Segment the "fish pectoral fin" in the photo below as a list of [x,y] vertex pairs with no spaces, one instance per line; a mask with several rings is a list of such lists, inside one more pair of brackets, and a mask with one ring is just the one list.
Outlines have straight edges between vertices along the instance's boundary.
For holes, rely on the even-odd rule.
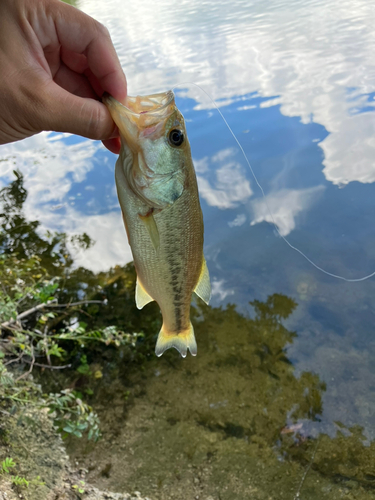
[[198,282],[194,290],[194,291],[208,306],[211,296],[211,286],[210,281],[209,274],[205,258],[203,256],[203,260],[201,272]]
[[185,331],[181,332],[177,334],[171,333],[167,333],[164,329],[164,325],[163,325],[158,337],[155,349],[155,354],[159,357],[168,349],[173,347],[178,350],[181,356],[185,358],[187,354],[188,349],[194,357],[197,353],[197,346],[195,338],[194,331],[192,324],[190,322],[189,328]]
[[138,214],[140,218],[146,227],[151,239],[153,245],[155,250],[159,250],[158,249],[160,245],[160,238],[159,233],[154,217],[152,214],[144,216]]
[[145,305],[153,301],[154,300],[146,291],[143,287],[138,278],[137,278],[135,295],[136,305],[138,309],[142,309]]

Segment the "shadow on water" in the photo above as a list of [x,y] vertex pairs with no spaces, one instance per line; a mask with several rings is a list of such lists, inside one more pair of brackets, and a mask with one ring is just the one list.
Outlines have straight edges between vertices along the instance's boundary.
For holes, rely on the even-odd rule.
[[[216,308],[197,303],[192,306],[192,315],[198,343],[198,356],[181,359],[174,350],[166,352],[159,360],[152,353],[160,323],[160,314],[156,304],[151,304],[139,313],[134,304],[135,271],[131,264],[98,274],[74,266],[74,259],[68,248],[73,242],[87,248],[92,243],[83,235],[72,240],[62,233],[39,236],[37,221],[28,221],[22,212],[27,195],[21,174],[17,174],[16,180],[0,192],[0,201],[2,205],[0,241],[1,253],[17,253],[21,258],[37,253],[48,272],[63,279],[59,300],[105,297],[109,305],[74,312],[75,320],[83,318],[95,328],[116,323],[132,332],[141,332],[145,337],[133,353],[111,347],[95,348],[85,353],[93,372],[101,372],[101,378],[90,379],[73,368],[62,376],[76,388],[87,394],[100,417],[103,436],[97,444],[72,439],[68,441],[68,450],[72,458],[88,471],[88,478],[94,484],[117,491],[139,490],[153,499],[203,499],[207,500],[260,499],[339,499],[375,499],[375,445],[364,438],[361,427],[347,428],[338,421],[336,435],[324,434],[319,426],[323,409],[322,397],[327,387],[317,374],[308,371],[298,375],[286,352],[298,334],[287,329],[283,323],[299,306],[294,300],[282,294],[274,293],[264,301],[252,300],[253,317],[242,315],[234,305]],[[37,375],[43,384],[57,387],[61,382],[61,374],[41,372]],[[58,320],[67,323],[67,317]]]

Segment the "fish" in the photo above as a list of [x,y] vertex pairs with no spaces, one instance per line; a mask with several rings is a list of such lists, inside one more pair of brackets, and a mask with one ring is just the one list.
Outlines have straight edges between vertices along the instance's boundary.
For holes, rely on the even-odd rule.
[[137,275],[135,294],[137,308],[141,309],[150,302],[156,301],[162,313],[163,323],[156,342],[155,353],[159,357],[169,348],[176,348],[182,357],[186,357],[188,349],[194,357],[198,352],[193,326],[190,319],[190,309],[193,292],[208,305],[211,295],[211,287],[209,273],[203,251],[204,234],[203,217],[199,199],[197,181],[184,119],[176,105],[174,93],[170,91],[144,96],[128,96],[123,104],[106,93],[103,100],[119,130],[121,141],[121,150],[115,166],[115,179],[118,196]]

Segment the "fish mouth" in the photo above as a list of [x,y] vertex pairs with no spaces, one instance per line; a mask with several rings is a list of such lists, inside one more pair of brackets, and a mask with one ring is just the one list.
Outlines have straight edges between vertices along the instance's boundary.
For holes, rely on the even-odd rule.
[[151,114],[159,114],[164,112],[168,106],[174,103],[174,99],[175,97],[173,92],[174,91],[170,90],[163,93],[159,93],[146,96],[127,96],[126,102],[124,106],[130,114],[137,115],[142,115],[146,113]]
[[104,94],[102,100],[109,110],[122,135],[128,144],[135,140],[142,131],[148,136],[147,130],[157,132],[159,136],[162,132],[162,125],[165,121],[176,109],[174,92],[171,90],[161,93],[153,94],[146,96],[128,96],[123,104],[108,94]]
[[103,103],[107,105],[109,109],[115,106],[124,113],[138,117],[145,114],[152,115],[164,115],[168,108],[172,105],[174,106],[174,101],[175,97],[172,90],[165,91],[167,92],[153,94],[146,96],[127,96],[124,103],[118,101],[107,93],[104,94],[102,98]]

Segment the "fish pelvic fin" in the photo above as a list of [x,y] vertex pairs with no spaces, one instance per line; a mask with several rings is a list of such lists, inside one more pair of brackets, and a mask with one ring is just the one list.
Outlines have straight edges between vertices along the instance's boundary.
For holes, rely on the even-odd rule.
[[143,216],[139,214],[138,213],[139,217],[144,224],[147,229],[148,232],[152,243],[155,250],[157,251],[160,245],[160,237],[157,225],[156,224],[154,217],[151,212],[149,215]]
[[190,353],[195,357],[197,353],[197,346],[195,338],[194,331],[192,324],[190,323],[189,329],[183,332],[177,334],[173,334],[167,333],[163,330],[164,324],[159,334],[156,345],[155,350],[156,355],[159,357],[169,348],[174,348],[178,350],[181,356],[185,358],[187,354],[187,350],[190,350]]
[[194,290],[195,294],[198,295],[208,306],[211,296],[211,286],[210,281],[209,274],[205,258],[203,257],[202,267],[199,279],[197,284]]
[[142,285],[139,280],[139,278],[137,278],[135,293],[135,295],[136,305],[138,309],[142,309],[145,305],[153,301],[154,300],[146,291]]

